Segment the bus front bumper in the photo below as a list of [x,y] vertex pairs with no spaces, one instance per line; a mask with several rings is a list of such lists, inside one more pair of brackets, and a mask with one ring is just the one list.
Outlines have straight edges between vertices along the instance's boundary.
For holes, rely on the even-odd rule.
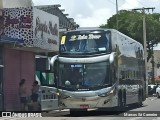
[[74,109],[90,109],[99,108],[108,107],[112,107],[112,98],[111,96],[103,97],[96,96],[94,97],[89,97],[73,98],[61,99],[59,102],[59,104],[61,108]]

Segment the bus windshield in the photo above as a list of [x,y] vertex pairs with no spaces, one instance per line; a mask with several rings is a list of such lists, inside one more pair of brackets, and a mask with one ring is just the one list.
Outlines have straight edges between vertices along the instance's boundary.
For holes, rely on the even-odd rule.
[[110,34],[108,34],[104,32],[103,33],[89,32],[90,33],[86,32],[87,33],[68,32],[67,34],[63,35],[61,39],[60,51],[61,55],[62,53],[67,54],[83,54],[100,53],[109,52],[109,47],[110,47],[109,43],[110,39]]
[[60,75],[58,85],[59,83],[59,87],[68,90],[73,90],[77,91],[82,90],[93,90],[102,88],[107,85],[110,85],[111,83],[110,79],[109,78],[109,63],[107,62],[99,62],[101,63],[83,64],[76,64],[60,63],[60,67],[59,72]]

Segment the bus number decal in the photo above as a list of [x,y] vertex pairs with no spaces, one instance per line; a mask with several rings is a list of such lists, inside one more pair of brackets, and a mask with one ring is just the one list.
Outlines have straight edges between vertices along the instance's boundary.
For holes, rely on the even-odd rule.
[[69,41],[81,40],[94,39],[98,39],[102,36],[100,35],[88,34],[90,35],[80,35],[76,36],[76,35],[71,36],[71,39]]
[[61,44],[65,44],[66,36],[62,36],[61,43]]

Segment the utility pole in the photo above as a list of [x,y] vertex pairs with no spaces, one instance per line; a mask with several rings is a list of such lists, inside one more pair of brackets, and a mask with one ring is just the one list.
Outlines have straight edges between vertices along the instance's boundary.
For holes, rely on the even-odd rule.
[[152,47],[152,57],[151,61],[152,65],[152,84],[155,84],[154,75],[155,71],[154,73],[154,69],[155,63],[154,65],[155,61],[154,63],[154,57],[153,44],[153,39],[152,41],[152,45],[151,43]]
[[147,49],[146,45],[147,47],[146,42],[146,26],[145,13],[146,9],[149,13],[149,10],[152,10],[153,13],[153,11],[155,8],[156,7],[152,7],[146,8],[144,7],[142,8],[132,9],[136,11],[141,11],[143,15],[143,38],[144,52],[145,66],[145,75],[146,83],[145,88],[146,86],[145,90],[146,88],[146,97],[148,97],[148,80],[147,67]]
[[118,1],[116,0],[116,15],[117,13],[116,18],[116,25],[118,31]]

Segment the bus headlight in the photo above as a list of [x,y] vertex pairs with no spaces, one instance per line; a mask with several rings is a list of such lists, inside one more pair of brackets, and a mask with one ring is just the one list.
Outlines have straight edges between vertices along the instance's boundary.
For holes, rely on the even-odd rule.
[[108,92],[108,95],[110,95],[114,93],[114,90],[110,90],[112,91]]
[[98,96],[103,97],[104,97],[114,94],[114,90],[111,90],[111,91],[104,93],[98,95]]
[[55,94],[58,96],[60,96],[60,93],[58,92]]

